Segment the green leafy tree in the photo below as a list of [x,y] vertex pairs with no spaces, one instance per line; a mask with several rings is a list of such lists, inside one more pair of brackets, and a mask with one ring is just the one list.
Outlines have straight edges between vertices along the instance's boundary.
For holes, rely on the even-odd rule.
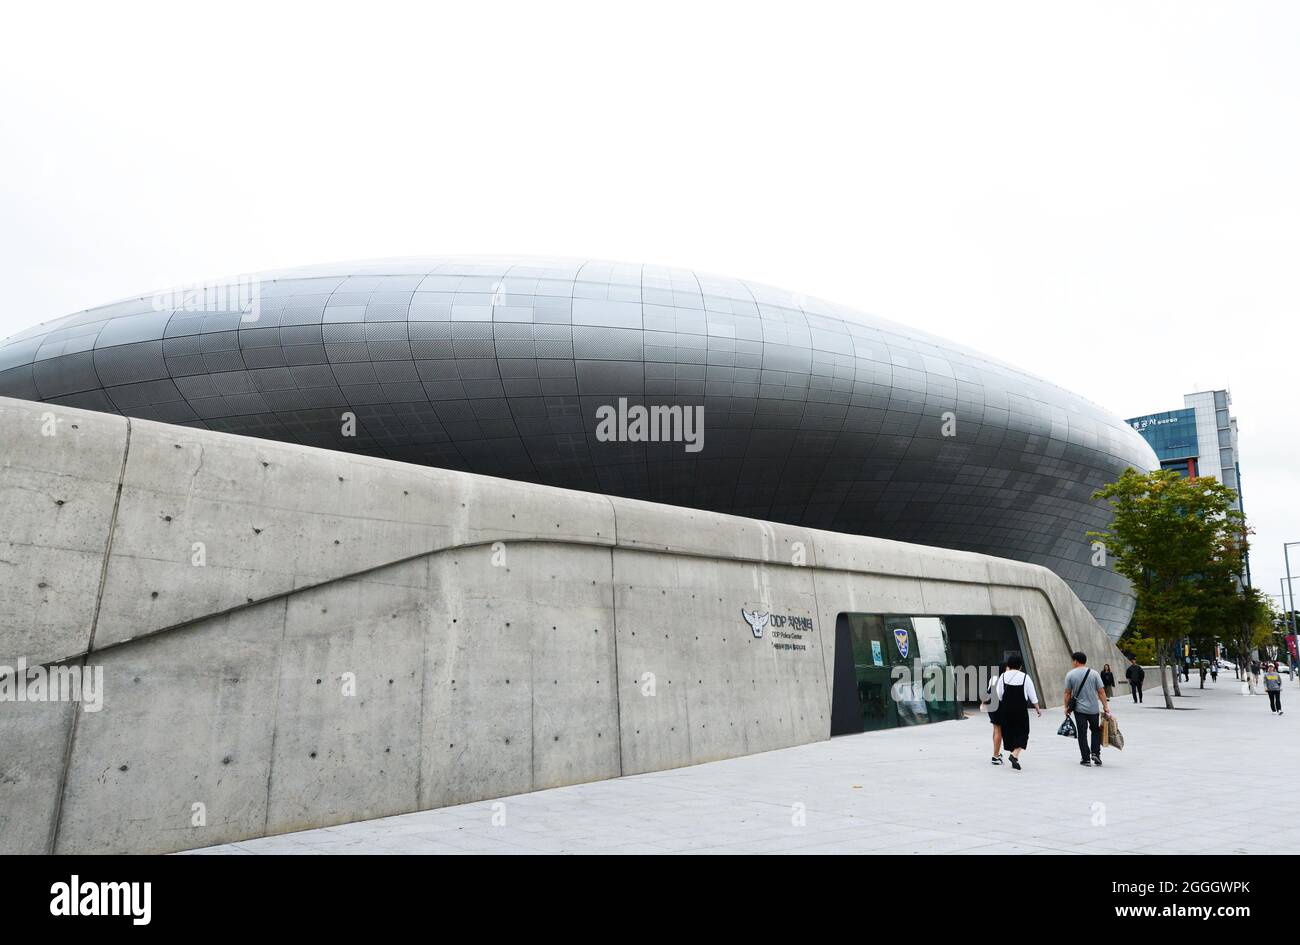
[[1274,610],[1267,598],[1257,588],[1243,588],[1226,610],[1226,614],[1233,651],[1239,654],[1238,665],[1245,665],[1249,662],[1251,653],[1258,648],[1272,643],[1274,636]]
[[1129,468],[1117,480],[1095,493],[1096,498],[1108,500],[1114,512],[1109,530],[1088,532],[1089,539],[1102,542],[1114,561],[1115,570],[1131,580],[1137,596],[1133,623],[1139,633],[1154,640],[1159,662],[1162,689],[1167,708],[1173,708],[1166,668],[1178,642],[1192,632],[1203,597],[1206,576],[1229,574],[1234,563],[1224,560],[1225,550],[1244,542],[1244,519],[1235,509],[1236,494],[1212,477],[1189,479],[1169,470],[1142,472]]
[[1290,611],[1279,610],[1270,600],[1268,604],[1270,614],[1271,632],[1268,645],[1275,649],[1279,662],[1285,665],[1291,662],[1287,638],[1291,631],[1291,618]]
[[1141,665],[1153,665],[1156,661],[1156,649],[1155,642],[1152,638],[1141,635],[1131,622],[1129,627],[1121,637],[1119,641],[1119,648],[1127,655],[1132,657]]
[[1239,667],[1247,665],[1254,650],[1272,642],[1276,614],[1269,599],[1258,590],[1244,584],[1244,568],[1250,530],[1241,522],[1237,533],[1225,532],[1215,558],[1196,581],[1197,628],[1193,634],[1204,638],[1217,636]]
[[1216,646],[1221,644],[1239,662],[1238,634],[1235,629],[1240,618],[1244,588],[1243,577],[1248,531],[1242,522],[1237,533],[1227,529],[1221,534],[1214,556],[1192,580],[1195,614],[1189,637],[1201,655],[1212,654]]

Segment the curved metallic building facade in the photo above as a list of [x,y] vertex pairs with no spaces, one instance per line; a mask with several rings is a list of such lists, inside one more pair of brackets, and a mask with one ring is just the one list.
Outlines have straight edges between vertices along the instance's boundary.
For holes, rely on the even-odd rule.
[[[1156,458],[1139,434],[1095,405],[1041,379],[955,344],[826,302],[763,285],[648,265],[568,260],[454,257],[392,260],[297,269],[122,301],[40,325],[0,343],[0,394],[597,492],[1017,559],[1047,566],[1061,576],[1113,637],[1123,631],[1132,609],[1132,588],[1108,567],[1095,567],[1085,532],[1108,521],[1107,508],[1090,494],[1127,467],[1154,468]],[[625,405],[703,407],[702,442],[628,442],[598,436],[598,410]]]

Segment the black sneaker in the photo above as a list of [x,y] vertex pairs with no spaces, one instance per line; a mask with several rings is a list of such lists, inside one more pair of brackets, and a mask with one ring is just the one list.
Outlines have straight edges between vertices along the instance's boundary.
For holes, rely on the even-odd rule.
[[1102,760],[1099,754],[1092,756],[1092,762],[1094,766],[1102,766]]
[[1010,759],[1011,766],[1016,770],[1021,770],[1021,766],[1018,760],[1015,756],[1011,756]]
[[1086,758],[1080,760],[1080,766],[1092,766],[1090,760]]
[[999,755],[991,757],[991,764],[996,765],[1003,765],[1003,760],[1000,754]]

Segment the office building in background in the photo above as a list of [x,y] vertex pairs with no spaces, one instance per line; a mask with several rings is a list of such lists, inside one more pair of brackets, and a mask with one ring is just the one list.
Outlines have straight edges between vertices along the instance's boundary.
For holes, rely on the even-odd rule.
[[[1200,391],[1184,395],[1184,408],[1131,418],[1128,424],[1144,437],[1155,452],[1162,468],[1176,470],[1182,475],[1192,477],[1212,476],[1237,492],[1237,508],[1244,513],[1239,456],[1237,418],[1231,414],[1231,397],[1229,389]],[[1246,584],[1249,584],[1249,566],[1247,562]]]

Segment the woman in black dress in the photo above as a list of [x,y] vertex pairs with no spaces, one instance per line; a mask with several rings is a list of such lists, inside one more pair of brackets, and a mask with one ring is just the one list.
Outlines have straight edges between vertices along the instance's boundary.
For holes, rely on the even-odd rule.
[[997,683],[1000,725],[1003,743],[1009,752],[1012,767],[1017,770],[1022,769],[1019,760],[1020,754],[1027,746],[1029,731],[1028,709],[1031,705],[1040,718],[1042,713],[1032,681],[1023,670],[1023,658],[1018,654],[1013,654],[1006,659],[1007,670],[999,676]]
[[993,692],[998,680],[1007,669],[1005,662],[998,666],[997,676],[990,678],[986,690],[986,699],[988,706],[988,715],[992,726],[993,754],[990,762],[995,765],[1003,764],[1001,752],[1002,744],[1002,736],[1000,723],[999,704]]

